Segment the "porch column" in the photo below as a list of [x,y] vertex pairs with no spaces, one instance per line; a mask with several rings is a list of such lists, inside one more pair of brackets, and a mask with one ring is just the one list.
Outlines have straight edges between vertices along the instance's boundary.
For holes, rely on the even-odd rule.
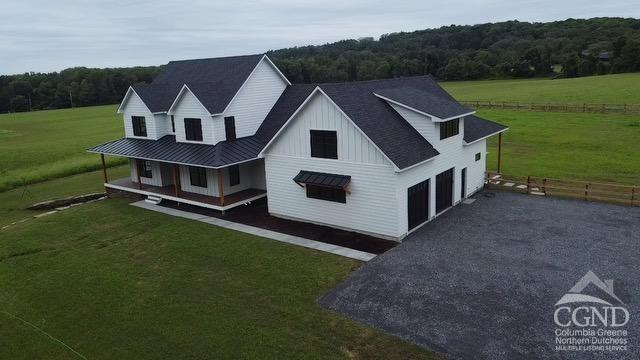
[[107,183],[108,181],[106,166],[104,154],[100,154],[101,158],[101,159],[103,174],[104,183]]
[[138,186],[139,189],[142,190],[142,186],[141,177],[140,173],[141,167],[140,159],[135,159],[136,165],[136,170]]
[[222,206],[224,206],[224,189],[223,191],[224,185],[222,171],[222,169],[218,169],[217,171],[218,179],[218,188],[219,192],[220,204]]
[[177,164],[174,164],[172,168],[174,186],[175,196],[178,197],[180,196],[180,188],[181,188],[180,184],[179,169]]
[[498,155],[497,172],[499,173],[503,172],[501,170],[501,162],[502,144],[502,132],[499,133],[498,142]]

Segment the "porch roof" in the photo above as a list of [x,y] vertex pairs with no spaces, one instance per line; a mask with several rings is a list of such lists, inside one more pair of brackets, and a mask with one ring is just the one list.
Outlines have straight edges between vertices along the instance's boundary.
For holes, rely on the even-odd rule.
[[251,160],[256,158],[262,147],[258,141],[251,137],[240,138],[233,141],[224,141],[214,145],[186,143],[176,142],[174,135],[167,135],[157,140],[123,138],[93,147],[87,150],[89,152],[133,158],[213,168],[219,168]]

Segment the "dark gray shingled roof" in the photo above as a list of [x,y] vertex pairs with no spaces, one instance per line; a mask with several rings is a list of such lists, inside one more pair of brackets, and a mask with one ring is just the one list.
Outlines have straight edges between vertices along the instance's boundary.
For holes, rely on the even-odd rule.
[[441,119],[448,119],[472,112],[473,110],[466,107],[454,100],[440,95],[433,94],[426,90],[413,87],[400,86],[398,87],[376,90],[375,93],[386,98],[410,107],[417,110],[437,117]]
[[429,87],[430,77],[419,77],[415,78],[402,78],[348,83],[320,84],[319,86],[380,149],[400,170],[429,159],[438,155],[440,153],[384,100],[374,95],[374,91],[395,87],[418,86]]
[[223,112],[234,96],[263,57],[263,54],[252,55],[176,61],[172,61],[167,64],[159,75],[148,85],[135,85],[134,89],[152,112],[167,112],[184,84],[185,83],[211,114],[217,114]]
[[306,171],[302,170],[292,179],[297,183],[307,184],[338,189],[342,189],[351,182],[351,176],[325,173]]
[[176,142],[174,135],[167,135],[157,140],[153,140],[129,138],[124,138],[106,143],[89,149],[86,151],[104,154],[146,159],[174,163],[216,168],[256,158],[262,147],[253,137],[240,138],[233,141],[226,141],[213,145],[186,143]]
[[507,129],[507,127],[503,125],[478,117],[474,115],[469,115],[464,118],[464,140],[467,144],[485,137]]

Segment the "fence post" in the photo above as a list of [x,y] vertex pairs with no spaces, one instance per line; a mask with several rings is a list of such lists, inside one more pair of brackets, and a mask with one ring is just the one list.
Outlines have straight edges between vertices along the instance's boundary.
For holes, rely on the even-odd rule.
[[543,181],[543,192],[546,197],[547,195],[546,188],[547,178],[544,178]]
[[585,199],[583,200],[587,201],[588,199],[588,192],[589,188],[589,184],[588,182],[585,186]]

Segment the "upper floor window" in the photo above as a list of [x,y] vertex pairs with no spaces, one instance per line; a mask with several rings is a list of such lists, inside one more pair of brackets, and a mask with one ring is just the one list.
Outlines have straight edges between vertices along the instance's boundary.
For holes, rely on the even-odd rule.
[[185,132],[185,136],[186,140],[193,141],[202,141],[203,139],[202,132],[201,119],[195,118],[184,118]]
[[240,174],[239,165],[233,165],[228,168],[229,176],[229,180],[230,186],[234,186],[240,184]]
[[175,133],[175,122],[174,115],[171,115],[171,121],[172,133],[176,134]]
[[226,140],[235,140],[236,138],[235,118],[233,116],[229,116],[224,118]]
[[440,125],[440,139],[442,140],[459,134],[459,119],[454,119],[445,122],[441,122]]
[[479,161],[481,158],[481,153],[479,152],[475,154],[475,161]]
[[138,173],[140,177],[148,178],[152,178],[152,170],[151,161],[141,160],[137,160],[138,169]]
[[134,136],[138,136],[145,137],[147,136],[147,132],[146,128],[145,117],[139,116],[132,116],[132,120],[133,132]]
[[311,156],[321,158],[337,159],[337,135],[336,131],[314,130],[310,130],[311,148]]
[[190,184],[194,186],[201,187],[207,187],[207,179],[206,168],[189,166]]

